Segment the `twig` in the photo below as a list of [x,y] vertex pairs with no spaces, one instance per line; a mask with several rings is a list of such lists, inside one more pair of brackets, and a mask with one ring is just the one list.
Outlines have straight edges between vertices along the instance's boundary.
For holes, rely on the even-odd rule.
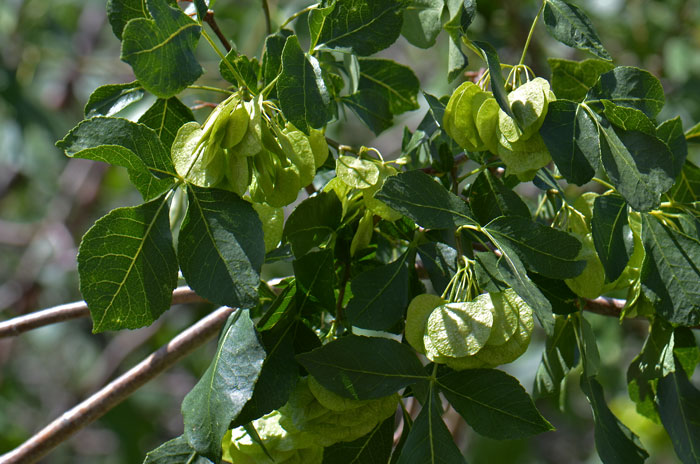
[[262,7],[264,11],[266,21],[266,25],[267,35],[273,34],[272,33],[271,19],[269,6],[267,0],[261,0],[262,2]]
[[[87,304],[83,301],[66,304],[34,312],[23,316],[19,316],[0,323],[0,338],[15,336],[27,331],[55,323],[89,316],[89,312]],[[173,290],[172,305],[206,301],[187,286],[183,286]]]
[[595,299],[585,299],[584,310],[606,316],[619,317],[626,303],[626,300],[604,297],[599,297]]
[[166,345],[162,347],[124,374],[55,420],[14,450],[0,457],[0,464],[25,464],[34,463],[83,427],[98,419],[125,399],[146,383],[173,365],[181,358],[215,335],[234,309],[221,307],[178,335]]
[[214,13],[212,10],[208,10],[207,13],[203,19],[212,29],[226,50],[227,52],[231,51],[231,46],[226,37],[221,30],[218,25],[214,17]]

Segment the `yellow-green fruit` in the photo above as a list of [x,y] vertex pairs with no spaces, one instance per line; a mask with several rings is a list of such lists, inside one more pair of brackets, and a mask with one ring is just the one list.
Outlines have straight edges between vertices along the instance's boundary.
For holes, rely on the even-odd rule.
[[222,146],[225,148],[230,148],[240,143],[245,135],[249,123],[250,117],[244,104],[242,103],[236,106],[229,116],[224,136],[222,142]]
[[275,177],[273,183],[274,186],[272,192],[266,195],[266,201],[270,206],[279,207],[285,206],[295,201],[302,186],[300,179],[299,173],[295,166],[291,165],[286,167],[279,166],[275,171]]
[[376,185],[380,177],[380,172],[378,164],[370,160],[366,160],[355,156],[341,155],[336,160],[336,174],[344,183],[353,188],[361,189],[365,189]]
[[310,129],[309,140],[314,157],[315,165],[317,169],[323,165],[328,157],[329,153],[328,143],[327,142],[324,134],[322,131],[315,129]]
[[429,316],[425,334],[423,338],[427,357],[431,359],[441,356],[458,357],[474,355],[485,345],[489,337],[493,321],[492,312],[479,301],[471,302],[448,303],[435,308]]
[[311,184],[316,173],[315,159],[309,139],[305,134],[297,129],[292,124],[287,124],[284,130],[278,133],[280,144],[290,162],[296,166],[299,173],[301,187]]
[[405,327],[405,337],[409,344],[419,353],[425,353],[425,347],[423,342],[423,338],[425,333],[429,316],[435,308],[446,303],[441,297],[430,294],[420,294],[413,298],[408,306]]
[[492,96],[483,101],[478,110],[475,121],[475,124],[480,137],[488,150],[495,154],[498,150],[498,119],[500,108],[496,100]]
[[177,173],[191,183],[201,187],[213,187],[223,179],[225,172],[225,153],[219,148],[208,164],[204,165],[202,153],[205,147],[200,144],[203,135],[203,131],[197,122],[189,122],[180,127],[171,148],[172,161]]
[[280,207],[274,207],[261,203],[251,203],[257,213],[262,223],[265,246],[265,251],[268,252],[275,249],[281,240],[283,232],[284,222],[284,210]]
[[367,209],[371,211],[385,220],[394,222],[404,216],[400,213],[374,197],[375,195],[382,187],[387,178],[397,174],[397,170],[391,166],[384,164],[378,165],[379,171],[379,179],[376,184],[363,190],[363,200]]
[[475,117],[478,109],[482,103],[488,99],[490,95],[475,84],[471,82],[465,82],[458,87],[453,93],[446,107],[443,119],[443,127],[449,136],[453,138],[457,144],[468,151],[481,151],[487,148],[476,130]]
[[603,291],[605,280],[605,271],[596,251],[592,236],[584,219],[576,214],[571,214],[569,220],[569,228],[572,234],[578,238],[581,242],[582,246],[577,258],[586,261],[586,266],[583,271],[579,276],[565,280],[565,282],[570,289],[579,296],[586,298],[597,298]]
[[525,310],[516,303],[523,301],[513,298],[507,298],[512,295],[506,291],[501,293],[485,294],[480,295],[477,299],[484,299],[484,306],[488,307],[493,313],[493,323],[490,336],[486,344],[492,346],[499,346],[505,344],[515,333],[519,325],[520,312]]
[[249,116],[249,121],[244,135],[239,143],[230,148],[231,153],[237,156],[255,156],[263,148],[262,139],[262,127],[263,123],[262,116],[262,94],[259,99],[245,102],[245,108]]
[[547,165],[551,160],[551,156],[544,142],[539,134],[535,134],[526,141],[522,141],[511,143],[501,134],[499,139],[499,143],[497,153],[506,165],[509,174],[514,174],[522,181],[527,181],[533,179],[537,170]]
[[511,143],[520,140],[527,140],[538,131],[546,115],[548,107],[548,102],[551,92],[549,82],[546,80],[538,77],[518,87],[508,95],[508,102],[515,117],[518,122],[517,124],[508,116],[504,112],[502,117],[499,115],[499,126],[501,131]]
[[370,244],[374,229],[374,216],[371,211],[367,210],[359,222],[358,227],[354,235],[351,243],[350,252],[351,256],[355,255],[357,251],[367,248]]
[[251,170],[249,169],[247,157],[239,157],[227,155],[227,162],[226,177],[233,192],[240,196],[243,196],[248,188],[251,180]]

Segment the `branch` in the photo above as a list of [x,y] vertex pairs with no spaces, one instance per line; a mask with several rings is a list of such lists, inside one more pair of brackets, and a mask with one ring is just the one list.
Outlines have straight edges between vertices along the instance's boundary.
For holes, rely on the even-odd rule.
[[[55,323],[89,316],[89,311],[86,303],[83,301],[66,304],[34,312],[27,315],[16,317],[0,323],[0,338],[15,336],[27,331]],[[172,301],[171,305],[207,301],[198,295],[186,285],[173,290]]]
[[173,365],[180,359],[215,335],[234,309],[221,307],[178,335],[167,344],[156,351],[137,365],[55,420],[14,450],[0,457],[0,461],[4,464],[34,463],[85,426],[99,418],[120,403],[146,383]]
[[211,10],[209,10],[203,19],[212,29],[220,41],[227,52],[230,52],[232,48],[227,39],[219,27],[214,17],[214,12]]

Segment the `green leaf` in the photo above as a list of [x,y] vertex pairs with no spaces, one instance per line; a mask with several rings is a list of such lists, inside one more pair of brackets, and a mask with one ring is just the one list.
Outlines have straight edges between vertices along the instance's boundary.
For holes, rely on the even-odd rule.
[[672,197],[676,201],[682,203],[688,203],[700,201],[700,168],[688,160],[686,160],[674,186],[668,191],[668,195]]
[[66,152],[67,156],[101,161],[127,168],[132,182],[146,200],[153,199],[172,185],[175,172],[171,159],[155,131],[146,126],[120,118],[106,117],[96,117],[82,121],[55,145]]
[[432,286],[437,294],[442,294],[457,269],[457,251],[453,248],[443,243],[435,242],[430,242],[419,245],[417,248],[421,261],[430,279]]
[[[287,38],[294,33],[287,29],[283,29],[278,32],[267,37],[264,44],[262,59],[262,78],[264,87],[270,84],[279,75],[282,64],[282,52]],[[269,99],[276,99],[276,89],[273,85],[267,97]]]
[[596,120],[600,137],[601,160],[612,183],[632,208],[638,211],[648,211],[658,206],[660,202],[660,196],[670,188],[674,182],[672,175],[673,161],[669,148],[665,143],[656,137],[649,135],[637,130],[627,130],[615,129],[604,119]]
[[299,304],[302,311],[308,299],[320,304],[326,310],[331,312],[335,310],[335,306],[336,300],[334,292],[336,278],[334,268],[334,250],[329,248],[317,251],[312,251],[299,258],[293,262],[294,274],[296,278],[296,284],[298,288],[298,298],[302,300]]
[[656,128],[656,135],[668,145],[671,151],[673,158],[673,166],[672,175],[675,179],[682,172],[688,153],[687,143],[683,131],[682,122],[679,116],[665,121]]
[[359,399],[373,399],[389,395],[411,384],[429,378],[412,348],[391,339],[350,335],[333,341],[321,347],[304,354],[297,355],[296,359],[321,385],[335,393],[344,397]]
[[623,106],[618,106],[607,100],[602,100],[603,108],[603,113],[610,123],[619,128],[626,130],[637,130],[648,135],[656,136],[656,130],[654,122],[649,119],[643,112],[635,108]]
[[493,369],[469,369],[450,373],[438,378],[437,383],[447,400],[475,431],[482,435],[499,440],[524,438],[554,429],[550,423],[539,413],[530,397],[517,380],[504,372]]
[[375,89],[363,89],[351,95],[342,97],[341,101],[347,106],[359,117],[361,121],[377,135],[393,125],[393,115],[390,109],[389,103],[383,94]]
[[700,263],[700,241],[666,226],[654,217],[644,214],[642,218],[642,237],[646,254],[641,275],[642,287],[647,297],[653,302],[658,314],[670,323],[688,326],[697,325],[700,321],[700,271],[698,263]]
[[196,452],[188,443],[184,436],[180,436],[167,442],[157,448],[151,451],[147,454],[143,464],[181,464],[185,462],[192,464],[212,464],[212,461],[202,456],[198,456]]
[[374,197],[392,208],[407,216],[424,228],[453,228],[465,225],[476,225],[468,206],[464,201],[433,180],[430,176],[417,170],[402,173],[390,177],[385,181],[381,190]]
[[110,84],[101,86],[92,92],[84,109],[84,113],[86,118],[100,115],[105,116],[111,116],[116,114],[131,105],[141,100],[145,93],[138,81],[121,84]]
[[500,216],[518,216],[530,219],[531,217],[529,209],[522,199],[511,189],[506,186],[500,178],[493,175],[490,170],[486,169],[474,180],[469,190],[469,203],[474,215],[478,220],[480,224],[485,224],[494,219]]
[[153,129],[159,137],[165,148],[169,151],[180,127],[185,123],[196,120],[191,110],[178,99],[175,97],[168,99],[158,99],[139,119],[139,123],[143,124]]
[[126,25],[131,19],[140,18],[151,18],[146,8],[145,0],[107,0],[107,16],[115,36],[122,41],[122,34]]
[[628,227],[627,212],[627,204],[619,195],[602,195],[595,198],[591,224],[592,236],[597,253],[605,269],[606,281],[613,282],[618,278],[625,268],[629,260],[629,256],[625,244],[625,231]]
[[371,463],[386,463],[390,459],[393,444],[394,424],[394,417],[393,415],[376,426],[371,432],[362,437],[350,442],[339,442],[331,446],[324,449],[323,458],[323,464],[348,464]]
[[567,46],[582,50],[588,51],[604,60],[610,61],[612,58],[602,44],[589,19],[583,11],[574,5],[564,0],[546,0],[543,17],[547,31],[554,38]]
[[588,399],[593,411],[594,427],[594,436],[597,452],[604,464],[626,464],[643,463],[648,456],[647,452],[641,447],[638,437],[615,417],[606,404],[602,387],[595,377],[590,377],[586,375],[581,375],[581,388]]
[[616,105],[634,108],[642,111],[650,118],[654,119],[665,103],[665,97],[663,89],[659,80],[647,71],[634,67],[620,66],[601,75],[594,87],[589,90],[585,100],[586,104],[597,109],[602,109],[602,100],[609,100]]
[[181,406],[184,424],[184,435],[191,446],[200,454],[216,462],[220,462],[222,451],[222,440],[231,422],[240,412],[253,393],[254,386],[260,374],[266,352],[260,344],[252,321],[247,310],[238,309],[230,315],[220,337],[216,353],[205,373],[184,399]]
[[80,291],[88,305],[93,322],[93,332],[148,326],[170,307],[172,292],[177,284],[178,267],[171,236],[167,203],[167,199],[164,195],[159,198],[135,207],[117,208],[99,220],[83,237],[79,248],[78,265],[80,280]]
[[445,4],[444,0],[411,0],[404,12],[401,33],[411,44],[417,47],[425,49],[429,48],[435,45],[436,39],[442,29],[442,23],[441,19],[443,10]]
[[[227,54],[224,59],[220,61],[219,66],[220,73],[224,79],[233,84],[239,86],[244,86],[253,91],[257,91],[259,87],[258,83],[261,72],[260,64],[256,58],[250,58],[239,53],[234,47]],[[234,68],[244,81],[239,83],[230,68]]]
[[466,464],[466,461],[457,447],[451,434],[441,417],[441,406],[438,395],[431,382],[427,400],[411,428],[398,460],[396,464]]
[[287,119],[299,129],[308,134],[310,128],[320,128],[331,118],[330,99],[326,85],[321,74],[321,69],[315,57],[305,55],[295,34],[287,38],[281,57],[281,70],[276,87],[281,109]]
[[131,65],[137,79],[146,90],[161,98],[168,98],[177,94],[198,78],[203,71],[194,54],[201,31],[201,26],[179,9],[169,6],[165,0],[145,0],[149,11],[153,19],[139,18],[133,19],[124,27],[121,54],[121,59]]
[[554,314],[563,315],[567,315],[579,311],[578,302],[580,298],[577,294],[573,292],[563,280],[549,278],[535,273],[532,273],[528,275],[535,284],[550,303]]
[[461,48],[460,42],[451,37],[450,38],[448,44],[448,69],[447,78],[448,82],[451,82],[461,75],[468,65],[468,60]]
[[573,325],[568,317],[555,317],[555,323],[553,333],[547,337],[541,361],[536,374],[533,394],[535,398],[550,397],[557,398],[561,395],[567,374],[578,364],[576,341]]
[[561,279],[574,277],[580,274],[585,266],[585,261],[577,260],[577,256],[581,248],[581,244],[578,239],[569,234],[522,217],[514,216],[496,218],[483,228],[486,232],[500,243],[506,242],[516,253],[528,268],[545,276]]
[[406,2],[400,0],[346,0],[338,3],[331,13],[327,16],[317,42],[327,48],[352,48],[355,53],[360,56],[368,56],[386,48],[395,42],[401,32],[403,11]]
[[549,103],[547,114],[539,132],[557,167],[567,181],[580,185],[589,182],[594,175],[600,163],[599,136],[597,128],[590,116],[579,104],[566,100],[558,100]]
[[404,315],[408,302],[408,272],[406,264],[409,252],[406,252],[394,262],[364,272],[353,279],[351,283],[352,296],[346,308],[346,315],[351,325],[363,328],[377,330],[387,330],[392,328]]
[[552,58],[548,58],[549,65],[552,72],[551,77],[551,87],[558,100],[571,100],[577,102],[583,101],[589,89],[595,85],[600,75],[613,69],[614,65],[609,62],[596,59],[589,59],[581,61],[573,61],[562,59]]
[[684,464],[696,463],[700,461],[700,392],[693,386],[684,373],[676,371],[660,379],[658,385],[658,403],[661,420],[672,441],[676,453]]
[[505,88],[505,81],[501,72],[501,65],[495,48],[490,44],[486,42],[481,42],[475,41],[474,44],[480,48],[484,53],[489,69],[489,75],[491,82],[491,89],[493,94],[501,109],[514,120],[516,120],[509,103]]
[[182,272],[189,285],[201,296],[217,304],[238,307],[249,308],[255,305],[258,299],[257,289],[260,282],[259,274],[265,255],[262,225],[257,214],[250,204],[231,192],[217,189],[207,189],[188,184],[188,210],[180,231],[178,243],[178,256]]
[[319,247],[334,240],[336,231],[340,225],[342,216],[342,206],[337,196],[332,192],[323,192],[300,203],[289,216],[285,224],[283,234],[283,240],[289,242],[296,257],[301,257],[314,247]]
[[700,123],[698,123],[686,131],[684,135],[687,141],[693,143],[700,143]]
[[697,343],[692,329],[685,327],[675,327],[673,338],[674,343],[673,347],[674,365],[677,371],[680,366],[684,371],[689,378],[693,376],[694,371],[700,360],[700,348]]
[[420,88],[420,82],[412,70],[408,67],[397,63],[391,60],[375,58],[362,58],[358,61],[360,65],[360,76],[359,87],[360,91],[372,89],[388,101],[391,114],[398,114],[408,111],[418,109],[417,95]]
[[308,23],[310,39],[310,44],[309,49],[312,50],[316,47],[320,35],[328,16],[335,8],[336,0],[331,0],[326,6],[322,7],[318,6],[310,11],[308,17]]

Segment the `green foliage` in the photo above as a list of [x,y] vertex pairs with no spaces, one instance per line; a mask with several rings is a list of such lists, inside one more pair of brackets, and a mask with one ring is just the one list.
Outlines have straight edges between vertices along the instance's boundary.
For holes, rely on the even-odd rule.
[[[596,449],[604,463],[643,462],[648,454],[606,403],[605,361],[598,352],[596,334],[581,313],[601,303],[652,322],[648,341],[628,370],[627,387],[638,412],[664,425],[684,463],[698,460],[697,390],[689,380],[700,357],[690,328],[700,323],[700,213],[700,171],[689,159],[688,143],[697,140],[697,126],[685,132],[680,117],[657,122],[666,100],[660,81],[645,69],[615,65],[583,10],[564,0],[543,0],[518,64],[502,63],[494,44],[471,40],[469,28],[485,7],[472,1],[331,0],[307,7],[275,29],[272,21],[260,56],[246,56],[227,42],[224,56],[202,23],[209,4],[197,0],[186,12],[168,0],[110,0],[107,15],[137,81],[100,87],[88,98],[84,119],[57,144],[67,155],[124,167],[146,203],[111,211],[85,234],[79,252],[80,289],[90,308],[95,332],[147,326],[168,309],[179,274],[197,294],[215,304],[238,307],[223,330],[211,365],[181,404],[186,433],[149,453],[145,462],[326,463],[362,462],[466,462],[442,417],[441,395],[475,432],[496,440],[523,439],[555,429],[516,378],[494,368],[518,360],[530,346],[536,320],[546,336],[533,396],[564,401],[574,373],[592,408]],[[487,72],[460,83],[451,94],[437,97],[423,91],[426,113],[414,132],[406,128],[398,155],[385,160],[378,149],[334,140],[351,113],[375,135],[394,128],[401,114],[421,109],[422,75],[398,60],[372,56],[392,46],[401,34],[415,47],[438,50],[440,31],[446,30],[447,82],[464,75],[469,49]],[[540,15],[549,34],[561,43],[599,57],[578,62],[550,57],[551,78],[538,77],[524,61]],[[206,119],[192,112],[181,93],[188,88],[227,96],[214,101]],[[207,85],[193,85],[204,72],[195,50],[201,34],[220,57],[218,68],[207,73]],[[398,396],[423,405],[414,422],[404,413],[402,441],[393,443]],[[627,295],[623,308],[605,297]],[[146,101],[151,105],[135,117],[130,113]]]

